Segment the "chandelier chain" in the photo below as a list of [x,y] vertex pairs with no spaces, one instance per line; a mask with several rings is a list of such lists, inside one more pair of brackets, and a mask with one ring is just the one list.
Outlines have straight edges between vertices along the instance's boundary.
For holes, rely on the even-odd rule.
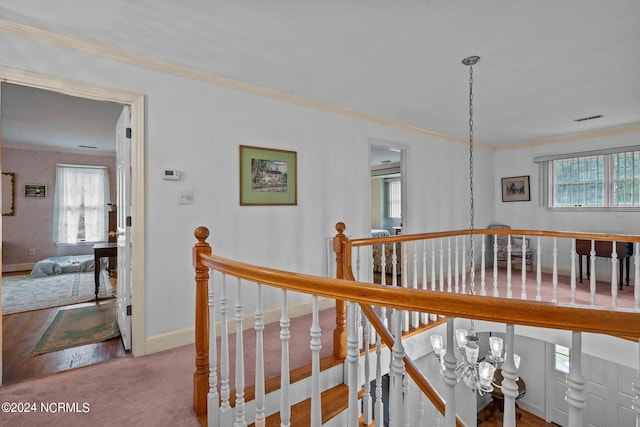
[[469,174],[470,196],[469,205],[470,203],[470,228],[471,232],[470,237],[470,256],[471,260],[470,275],[470,292],[473,296],[475,293],[474,279],[475,269],[475,248],[473,231],[474,229],[474,192],[473,177],[474,173],[473,166],[473,118],[473,67],[471,63],[469,66]]

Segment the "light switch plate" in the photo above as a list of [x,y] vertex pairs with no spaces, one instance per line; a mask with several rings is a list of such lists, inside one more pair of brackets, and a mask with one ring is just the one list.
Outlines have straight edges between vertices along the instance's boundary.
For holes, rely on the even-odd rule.
[[193,191],[181,190],[179,191],[178,192],[178,204],[193,204]]

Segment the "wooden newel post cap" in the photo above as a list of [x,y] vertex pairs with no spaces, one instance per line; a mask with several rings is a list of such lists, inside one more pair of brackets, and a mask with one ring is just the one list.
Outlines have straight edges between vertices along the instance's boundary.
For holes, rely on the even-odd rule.
[[342,222],[337,222],[335,228],[338,232],[338,234],[343,234],[346,228],[346,225]]
[[209,236],[209,229],[203,226],[200,226],[195,229],[194,234],[195,238],[200,242],[198,243],[203,243]]

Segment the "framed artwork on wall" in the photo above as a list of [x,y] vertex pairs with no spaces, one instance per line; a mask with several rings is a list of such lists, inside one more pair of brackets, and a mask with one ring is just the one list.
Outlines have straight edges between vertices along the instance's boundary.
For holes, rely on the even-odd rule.
[[297,205],[297,153],[292,151],[246,146],[240,145],[240,205]]
[[517,177],[510,177],[502,178],[502,202],[525,201],[530,201],[530,183],[529,176],[519,176]]
[[25,184],[25,197],[30,198],[46,198],[46,185],[27,184],[26,186]]

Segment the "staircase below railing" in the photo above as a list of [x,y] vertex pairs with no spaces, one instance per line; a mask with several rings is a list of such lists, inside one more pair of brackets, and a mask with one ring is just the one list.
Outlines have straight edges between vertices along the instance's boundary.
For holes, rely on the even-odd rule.
[[[348,385],[346,411],[335,425],[355,426],[376,419],[381,426],[383,406],[388,407],[392,425],[419,425],[444,413],[444,426],[474,422],[456,418],[465,405],[456,398],[456,358],[453,339],[456,318],[482,320],[505,324],[506,357],[503,367],[504,425],[515,426],[515,406],[518,372],[513,361],[514,347],[514,324],[572,331],[572,369],[568,377],[569,426],[582,424],[584,402],[584,380],[580,371],[581,339],[583,331],[637,340],[640,335],[640,277],[639,236],[627,236],[512,230],[468,230],[377,238],[350,240],[344,235],[345,225],[339,224],[334,246],[338,279],[323,278],[250,265],[212,255],[207,239],[209,232],[205,227],[197,228],[193,259],[196,276],[196,368],[194,374],[194,409],[198,415],[207,414],[210,426],[247,425],[250,419],[256,426],[265,425],[268,416],[276,412],[282,426],[291,425],[291,405],[308,400],[308,426],[333,425],[322,418],[321,393],[344,382]],[[611,298],[602,306],[596,292],[587,305],[580,305],[576,292],[575,239],[632,242],[635,246],[634,275],[636,295],[631,308],[619,309],[616,253],[612,254]],[[492,297],[488,296],[485,276],[486,248],[484,236],[513,235],[536,241],[534,300],[528,300],[527,274],[523,256],[519,299],[513,299],[512,262],[507,262],[504,289],[499,284],[495,246],[493,252],[494,268]],[[444,356],[443,379],[445,386],[441,396],[405,352],[404,332],[439,320],[446,319],[447,350]],[[288,295],[292,291],[311,295],[313,319],[309,339],[311,367],[310,385],[292,381],[289,364],[290,325]],[[272,302],[278,293],[280,301],[280,389],[270,393],[265,389],[264,360],[263,341],[265,299]],[[336,299],[336,325],[333,336],[335,357],[345,358],[345,374],[340,364],[333,370],[322,370],[320,356],[319,300],[324,298]],[[247,305],[254,309],[255,349],[255,399],[247,403],[245,396],[243,324]],[[400,281],[392,277],[393,286],[372,283],[374,275],[373,254],[376,244],[383,248],[391,247],[391,263],[402,262]],[[479,239],[480,289],[475,289],[473,264],[465,258],[465,238]],[[235,325],[235,379],[229,378],[229,325]],[[559,271],[568,268],[571,277],[567,302],[558,290]],[[640,419],[640,379],[633,383],[635,416]],[[382,402],[381,376],[389,374],[390,390],[389,401]],[[551,291],[547,292],[542,279],[545,259],[550,261]],[[557,239],[568,239],[569,263],[564,262],[558,249],[566,246]],[[595,289],[596,268],[595,254],[591,254],[591,275]],[[409,393],[417,399],[417,406],[409,408]],[[516,250],[524,254],[531,249],[523,245]],[[232,382],[235,389],[235,400],[230,396]],[[544,253],[543,248],[553,248],[550,256]],[[543,302],[546,295],[552,295],[550,302]],[[509,245],[509,261],[514,249]],[[383,254],[382,273],[386,261]],[[355,273],[351,266],[356,259]]]

